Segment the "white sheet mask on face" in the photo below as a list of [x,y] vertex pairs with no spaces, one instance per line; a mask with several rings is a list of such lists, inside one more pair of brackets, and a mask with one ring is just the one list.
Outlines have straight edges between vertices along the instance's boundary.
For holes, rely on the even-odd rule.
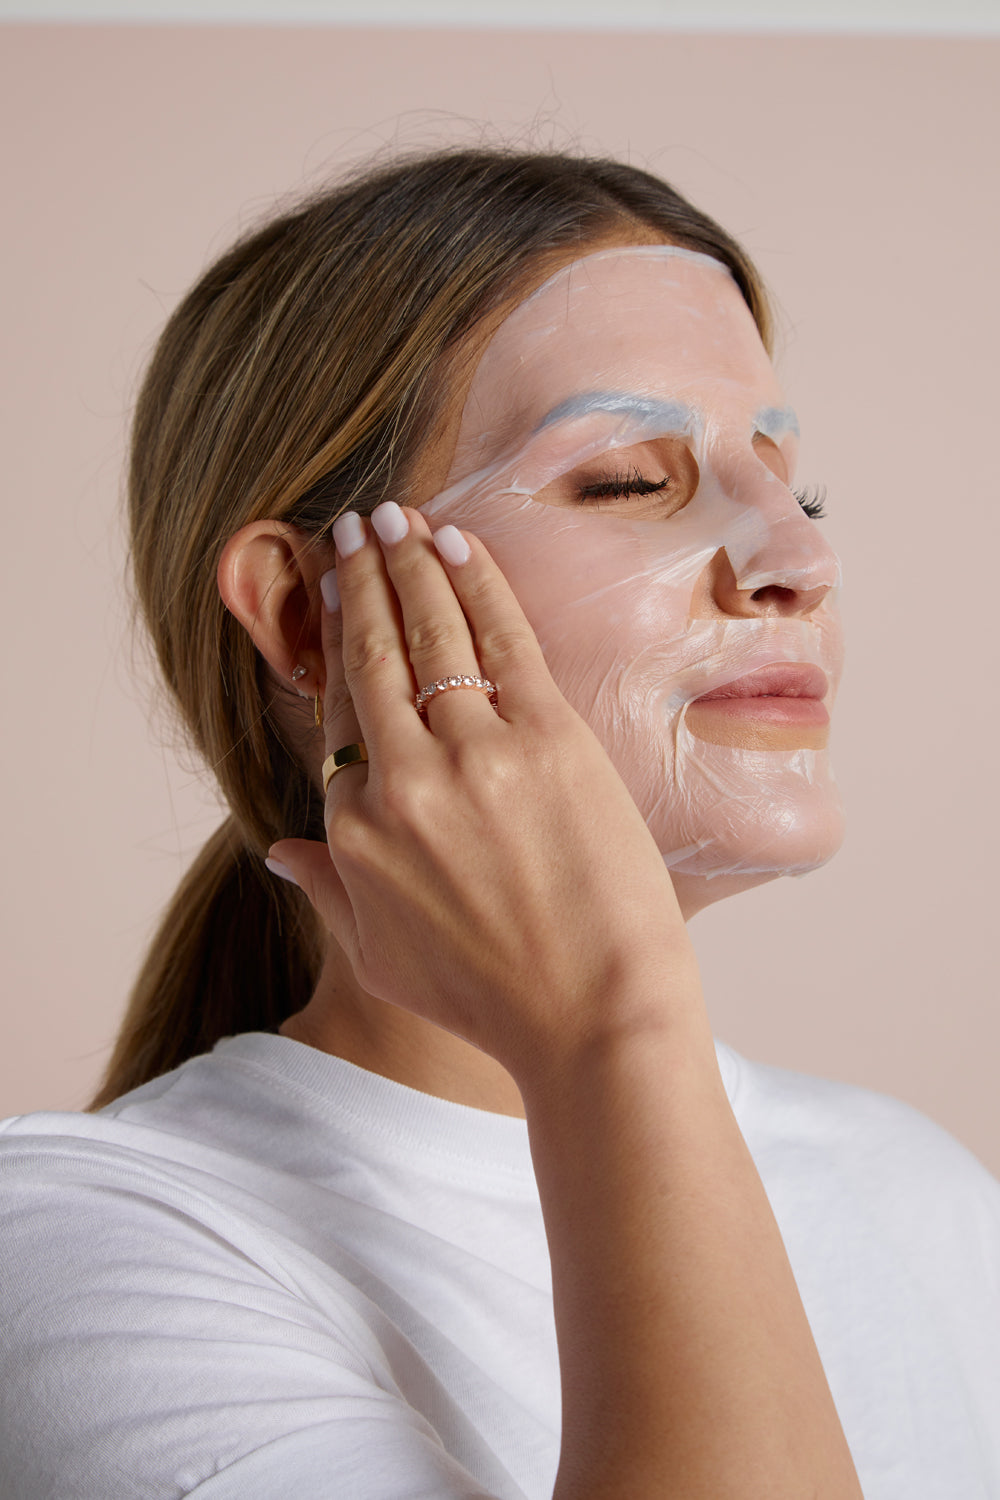
[[665,245],[598,251],[560,271],[510,314],[488,344],[470,384],[446,489],[424,509],[434,526],[450,521],[480,536],[506,574],[538,635],[554,679],[607,748],[672,870],[695,876],[800,873],[825,861],[840,844],[843,818],[825,748],[769,746],[767,729],[750,723],[750,747],[705,739],[704,712],[689,713],[693,701],[759,668],[793,662],[823,669],[833,693],[842,666],[841,634],[831,591],[840,579],[836,558],[787,486],[794,468],[798,434],[749,311],[727,268],[705,255]]

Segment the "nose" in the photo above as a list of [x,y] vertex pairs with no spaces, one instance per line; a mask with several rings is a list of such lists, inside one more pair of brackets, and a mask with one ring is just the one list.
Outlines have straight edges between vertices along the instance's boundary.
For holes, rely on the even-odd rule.
[[756,503],[741,506],[741,513],[712,561],[710,584],[715,605],[727,614],[740,617],[781,616],[806,616],[815,611],[840,580],[839,558],[787,487],[771,479],[764,494],[756,497]]

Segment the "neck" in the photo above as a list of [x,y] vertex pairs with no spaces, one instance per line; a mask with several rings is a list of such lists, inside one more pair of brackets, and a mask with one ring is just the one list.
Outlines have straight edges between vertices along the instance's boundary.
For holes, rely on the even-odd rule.
[[[342,950],[329,938],[324,965],[309,1004],[283,1024],[280,1034],[415,1090],[452,1103],[522,1119],[525,1113],[519,1088],[499,1062],[452,1034],[361,989]],[[775,876],[719,876],[713,880],[681,874],[672,878],[685,920],[726,895],[734,895]]]
[[323,970],[309,1003],[281,1026],[280,1033],[421,1092],[459,1104],[509,1116],[525,1117],[520,1093],[512,1077],[498,1062],[462,1039],[424,1019],[367,993],[359,986],[341,949],[330,939]]
[[[465,1041],[422,1018],[365,992],[359,985],[342,950],[330,938],[319,981],[307,1005],[279,1028],[282,1034],[416,1090],[455,1103],[513,1117],[525,1117],[521,1095],[513,1078],[497,1061]],[[711,903],[775,877],[766,875],[722,876],[712,879],[678,875],[673,880],[685,921]]]

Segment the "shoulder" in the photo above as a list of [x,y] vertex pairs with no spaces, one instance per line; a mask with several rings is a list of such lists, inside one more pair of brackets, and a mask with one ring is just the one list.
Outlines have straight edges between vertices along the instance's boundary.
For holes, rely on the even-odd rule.
[[907,1260],[971,1266],[996,1295],[1000,1292],[1000,1183],[966,1147],[918,1110],[892,1097],[863,1088],[752,1062],[730,1053],[733,1107],[778,1215],[793,1223],[837,1223],[856,1238],[887,1240],[907,1249]]
[[0,1261],[4,1266],[4,1314],[0,1350],[0,1492],[31,1498],[66,1493],[109,1496],[216,1493],[327,1495],[331,1472],[342,1492],[365,1496],[383,1493],[370,1454],[380,1452],[400,1496],[411,1495],[411,1476],[433,1474],[422,1493],[479,1493],[443,1451],[427,1421],[403,1400],[386,1350],[391,1331],[333,1250],[322,1259],[287,1203],[290,1188],[275,1164],[255,1161],[253,1117],[243,1114],[244,1152],[207,1144],[205,1120],[184,1134],[182,1112],[128,1108],[123,1115],[35,1114],[0,1124]]
[[995,1420],[1000,1396],[997,1330],[1000,1325],[1000,1185],[961,1143],[913,1108],[877,1092],[744,1061],[720,1049],[733,1106],[774,1211],[866,1495],[986,1496],[1000,1480],[1000,1439]]
[[997,1204],[1000,1184],[966,1147],[924,1114],[900,1100],[869,1089],[750,1061],[722,1048],[727,1069],[734,1109],[748,1143],[763,1164],[776,1167],[810,1166],[829,1175],[843,1175],[845,1179],[891,1182],[917,1191],[932,1186],[971,1193],[989,1204]]
[[[263,1088],[240,1102],[214,1057],[197,1058],[96,1114],[41,1112],[0,1122],[0,1258],[8,1268],[9,1335],[17,1325],[27,1340],[50,1316],[54,1329],[86,1324],[97,1301],[128,1321],[141,1303],[165,1305],[175,1296],[212,1297],[239,1322],[251,1321],[263,1303],[288,1308],[299,1300],[306,1283],[320,1301],[315,1257],[302,1232],[301,1191],[274,1148],[277,1122],[262,1111]],[[332,1264],[323,1266],[322,1299],[361,1364],[370,1363],[374,1350],[359,1310],[360,1297]],[[73,1284],[81,1294],[70,1302],[49,1292],[60,1285]]]
[[860,1086],[806,1074],[750,1060],[721,1045],[719,1051],[734,1108],[746,1131],[758,1137],[762,1148],[778,1151],[796,1144],[827,1153],[880,1156],[889,1151],[894,1161],[920,1159],[927,1166],[960,1167],[994,1186],[997,1182],[968,1149],[922,1112],[895,1097]]
[[[240,1038],[133,1093],[97,1115],[41,1113],[0,1124],[0,1262],[4,1267],[4,1313],[0,1338],[0,1492],[30,1500],[64,1492],[70,1474],[80,1495],[151,1496],[265,1494],[442,1497],[513,1493],[489,1434],[484,1438],[448,1385],[487,1380],[408,1297],[411,1283],[426,1297],[421,1278],[429,1235],[386,1213],[377,1172],[406,1185],[419,1164],[419,1131],[412,1140],[404,1127],[427,1112],[420,1098],[399,1102],[374,1146],[370,1138],[374,1107],[397,1088],[281,1038]],[[452,1155],[443,1151],[437,1179],[450,1181]],[[392,1280],[403,1261],[415,1268],[410,1280]]]

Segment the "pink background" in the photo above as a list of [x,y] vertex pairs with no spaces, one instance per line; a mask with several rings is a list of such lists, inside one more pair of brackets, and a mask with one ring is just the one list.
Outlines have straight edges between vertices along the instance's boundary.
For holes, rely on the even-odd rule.
[[4,166],[4,700],[4,1027],[0,1063],[0,1114],[82,1104],[97,1079],[146,936],[180,871],[219,816],[211,792],[162,739],[143,652],[130,646],[118,508],[124,433],[134,383],[165,314],[210,255],[276,199],[377,148],[496,137],[611,152],[657,169],[744,240],[773,286],[785,315],[780,371],[804,428],[803,480],[829,484],[829,535],[846,559],[845,607],[850,653],[834,748],[852,824],[846,849],[827,870],[719,905],[693,924],[717,1033],[751,1056],[888,1090],[935,1116],[1000,1171],[996,1063],[1000,1042],[995,958],[997,833],[997,377],[1000,319],[996,272],[1000,41],[971,41],[310,29],[4,27],[0,80]]

